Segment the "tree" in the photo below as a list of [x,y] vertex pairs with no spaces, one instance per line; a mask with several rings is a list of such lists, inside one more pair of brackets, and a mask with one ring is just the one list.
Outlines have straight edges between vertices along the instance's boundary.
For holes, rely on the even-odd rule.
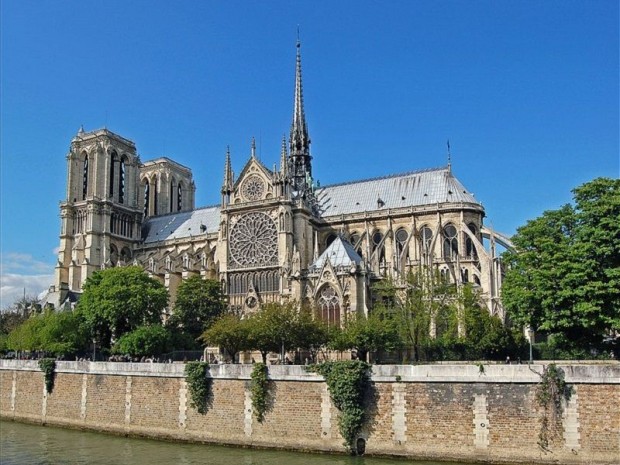
[[221,347],[230,355],[234,363],[236,354],[249,348],[250,328],[248,324],[248,320],[243,320],[237,315],[230,313],[222,316],[205,331],[200,338],[208,345]]
[[598,178],[573,190],[575,206],[566,205],[557,210],[547,211],[518,230],[513,239],[516,249],[505,253],[504,259],[508,266],[502,290],[503,303],[513,321],[554,335],[568,347],[577,348],[592,348],[598,346],[607,333],[620,331],[620,180]]
[[23,351],[42,351],[57,355],[63,355],[72,354],[85,349],[88,345],[88,335],[79,317],[72,312],[59,312],[48,309],[43,314],[34,314],[11,332],[7,339],[7,348]]
[[133,356],[146,356],[159,355],[167,351],[170,341],[170,335],[164,326],[157,324],[152,325],[143,325],[130,332],[123,334],[113,346],[112,352],[119,354],[129,354]]
[[215,320],[223,314],[226,308],[226,304],[220,283],[216,280],[204,279],[200,276],[192,276],[180,284],[177,293],[175,305],[171,319],[170,325],[180,327],[195,338],[199,337]]
[[335,330],[331,335],[330,346],[336,350],[355,349],[360,360],[366,361],[368,352],[372,352],[380,350],[391,351],[398,349],[402,346],[402,339],[399,333],[397,319],[385,311],[376,310],[367,316],[359,313],[348,316],[341,330]]
[[99,345],[109,349],[112,338],[116,339],[142,325],[161,323],[161,314],[168,301],[168,293],[166,289],[161,283],[145,274],[141,267],[133,266],[106,269],[96,272],[86,280],[76,311],[83,319],[91,337],[95,339]]

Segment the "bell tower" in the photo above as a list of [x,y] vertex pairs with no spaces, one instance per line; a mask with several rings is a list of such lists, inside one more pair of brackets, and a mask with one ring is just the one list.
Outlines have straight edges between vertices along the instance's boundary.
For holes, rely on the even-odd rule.
[[55,272],[55,283],[57,287],[79,292],[88,276],[98,269],[129,263],[133,256],[134,244],[138,242],[143,218],[139,185],[139,172],[140,162],[134,143],[106,129],[86,132],[81,128],[72,140],[67,158],[67,186],[66,199],[60,203],[61,227],[58,260]]

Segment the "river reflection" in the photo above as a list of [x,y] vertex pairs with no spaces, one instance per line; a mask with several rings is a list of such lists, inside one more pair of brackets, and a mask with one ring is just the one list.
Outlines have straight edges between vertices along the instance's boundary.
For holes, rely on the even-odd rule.
[[418,465],[442,465],[437,462],[413,462],[409,460],[352,457],[341,455],[310,454],[294,452],[259,450],[198,444],[175,443],[143,439],[127,438],[104,434],[23,424],[3,420],[0,424],[0,465],[44,465],[77,464],[133,465],[138,464],[159,465],[168,464],[191,465],[195,464],[218,465],[395,465],[407,463]]

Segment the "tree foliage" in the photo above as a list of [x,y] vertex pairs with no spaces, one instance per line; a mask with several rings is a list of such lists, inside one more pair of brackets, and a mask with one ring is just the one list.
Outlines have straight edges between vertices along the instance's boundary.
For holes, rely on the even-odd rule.
[[145,274],[139,266],[130,266],[106,269],[96,272],[86,280],[81,298],[78,303],[76,310],[84,320],[90,334],[102,347],[109,348],[112,338],[116,339],[142,325],[155,324],[161,323],[161,314],[168,301],[168,293],[163,284]]
[[171,319],[169,324],[182,327],[184,331],[190,334],[195,338],[199,337],[214,321],[224,313],[226,307],[226,303],[220,284],[217,280],[205,279],[197,275],[184,280],[179,286]]
[[355,349],[360,360],[365,361],[367,357],[368,352],[374,352],[379,350],[392,351],[399,349],[402,345],[402,339],[399,331],[397,319],[387,312],[378,310],[371,313],[367,316],[363,314],[359,313],[348,316],[345,321],[342,329],[335,329],[331,334],[330,346],[334,349],[338,350]]
[[80,318],[74,312],[47,310],[41,314],[34,314],[20,325],[11,331],[7,339],[8,348],[21,351],[42,351],[56,355],[67,355],[81,351],[88,347],[89,341],[88,334]]
[[221,347],[230,355],[234,363],[236,354],[241,351],[249,349],[250,331],[248,320],[243,320],[237,315],[230,313],[222,316],[217,320],[204,332],[200,338],[206,345]]
[[516,323],[555,335],[569,347],[583,348],[598,346],[607,333],[620,330],[620,180],[598,178],[573,190],[574,196],[574,205],[566,205],[557,210],[547,211],[518,230],[513,240],[517,250],[504,253],[504,259],[508,266],[502,290],[503,303]]
[[119,354],[128,354],[134,356],[146,356],[159,355],[168,351],[170,343],[171,336],[164,326],[158,324],[141,326],[130,332],[124,334],[117,340],[112,348],[112,352]]

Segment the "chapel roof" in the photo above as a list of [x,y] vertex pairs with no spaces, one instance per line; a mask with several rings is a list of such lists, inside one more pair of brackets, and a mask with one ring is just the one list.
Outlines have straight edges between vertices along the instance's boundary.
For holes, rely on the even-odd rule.
[[143,227],[143,236],[145,244],[166,240],[183,238],[216,232],[219,230],[220,210],[220,206],[208,206],[191,211],[179,212],[148,218]]
[[431,205],[447,203],[468,203],[482,207],[479,201],[453,176],[449,167],[440,167],[363,180],[325,186],[317,189],[315,194],[318,200],[321,216],[326,217],[336,215],[368,212],[405,207]]
[[347,241],[338,236],[326,249],[311,266],[310,268],[316,270],[322,269],[328,259],[332,266],[336,267],[356,265],[361,263],[362,259],[351,244]]

